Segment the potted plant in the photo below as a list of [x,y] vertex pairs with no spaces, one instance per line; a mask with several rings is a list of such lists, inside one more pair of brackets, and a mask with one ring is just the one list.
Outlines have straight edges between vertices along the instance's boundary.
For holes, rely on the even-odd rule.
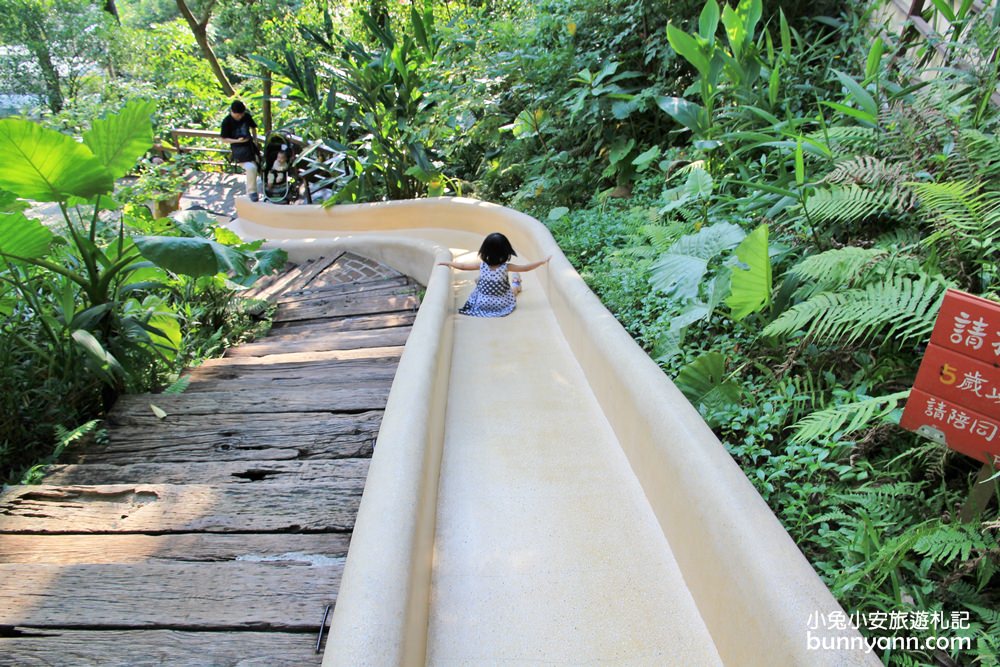
[[162,218],[179,209],[179,201],[187,186],[186,172],[190,166],[188,158],[179,156],[168,161],[158,157],[144,159],[140,162],[137,179],[126,188],[128,197],[137,203],[141,202],[150,208],[154,218]]

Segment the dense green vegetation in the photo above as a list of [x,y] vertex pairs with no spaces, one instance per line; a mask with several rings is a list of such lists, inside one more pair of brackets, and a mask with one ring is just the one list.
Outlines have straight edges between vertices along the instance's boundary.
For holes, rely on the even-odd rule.
[[[346,157],[332,203],[443,194],[470,194],[528,211],[548,224],[567,255],[611,311],[693,401],[848,612],[968,613],[968,629],[862,629],[874,635],[971,637],[971,650],[889,650],[882,660],[895,665],[997,664],[1000,651],[1000,540],[996,501],[968,523],[957,517],[980,464],[902,430],[896,425],[945,288],[954,287],[998,301],[997,236],[1000,231],[1000,147],[990,95],[999,80],[1000,12],[935,2],[927,14],[951,20],[935,48],[910,46],[879,22],[879,4],[743,2],[510,0],[392,3],[375,0],[334,7],[311,3],[189,3],[193,24],[168,2],[119,2],[121,25],[82,0],[0,0],[7,13],[66,5],[62,20],[95,26],[81,45],[51,26],[48,52],[30,34],[0,23],[0,35],[38,75],[36,117],[67,134],[93,130],[98,109],[131,113],[136,95],[156,101],[158,131],[181,125],[215,128],[232,91],[258,108],[269,104],[274,124],[326,142]],[[5,384],[5,413],[18,423],[2,430],[6,461],[21,443],[68,443],[89,425],[101,392],[163,383],[176,368],[218,341],[196,342],[176,359],[162,358],[167,320],[189,323],[220,317],[230,299],[220,274],[187,279],[176,267],[136,269],[123,228],[154,232],[127,206],[87,232],[62,190],[67,226],[45,250],[70,255],[84,268],[121,267],[109,284],[96,273],[79,282],[8,248],[4,230]],[[74,47],[80,67],[45,72],[45,58]],[[91,396],[67,414],[45,397],[76,393]],[[220,237],[221,230],[156,228],[158,234]],[[12,198],[3,199],[6,223],[28,227]],[[94,280],[116,286],[99,300],[86,285]],[[52,76],[70,77],[57,95]],[[130,367],[116,377],[110,358]]]

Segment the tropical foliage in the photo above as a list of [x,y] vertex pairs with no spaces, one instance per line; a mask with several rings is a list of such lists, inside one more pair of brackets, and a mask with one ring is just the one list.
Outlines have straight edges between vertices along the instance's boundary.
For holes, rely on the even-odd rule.
[[[145,206],[123,205],[114,198],[116,182],[135,166],[137,161],[152,145],[152,103],[138,100],[127,104],[121,112],[94,121],[81,141],[23,119],[0,119],[0,149],[9,157],[0,168],[0,306],[5,355],[5,424],[1,436],[5,478],[29,461],[46,428],[58,436],[57,453],[73,440],[57,434],[74,424],[51,420],[53,412],[64,411],[58,419],[73,420],[102,413],[121,391],[149,389],[180,369],[194,347],[216,332],[199,330],[190,317],[222,319],[231,297],[226,281],[250,282],[285,263],[282,251],[260,251],[260,244],[245,245],[231,233],[196,218],[175,223],[154,221]],[[63,214],[63,224],[56,229],[25,213],[27,201],[56,203]],[[184,345],[185,332],[203,340]],[[47,404],[54,395],[61,395],[56,405]]]

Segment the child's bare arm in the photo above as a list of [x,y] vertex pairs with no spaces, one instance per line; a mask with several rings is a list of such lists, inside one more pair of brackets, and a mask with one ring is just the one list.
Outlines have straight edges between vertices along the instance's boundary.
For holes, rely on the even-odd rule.
[[523,265],[508,264],[508,271],[515,272],[526,272],[531,271],[543,265],[547,264],[550,261],[551,255],[543,260]]
[[447,266],[459,270],[478,270],[481,266],[478,264],[463,262],[438,262],[438,266]]

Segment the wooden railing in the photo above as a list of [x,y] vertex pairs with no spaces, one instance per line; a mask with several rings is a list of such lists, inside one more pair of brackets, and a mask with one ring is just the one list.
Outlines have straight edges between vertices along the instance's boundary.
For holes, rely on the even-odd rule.
[[[314,193],[335,183],[338,178],[346,174],[345,157],[343,153],[321,140],[309,142],[295,134],[283,133],[284,137],[296,147],[296,158],[293,164],[298,178],[303,185],[302,193],[306,203],[312,203]],[[196,155],[195,162],[199,165],[218,167],[231,173],[236,171],[236,166],[229,158],[231,151],[229,146],[221,141],[219,133],[211,130],[177,128],[170,131],[171,138],[170,143],[161,143],[155,148],[165,154]],[[264,151],[264,139],[257,137],[258,147]]]
[[213,166],[229,172],[236,172],[236,167],[229,158],[231,151],[229,146],[221,141],[219,132],[215,131],[196,129],[179,128],[170,130],[171,144],[161,144],[162,150],[183,155],[195,155],[197,165],[202,166]]
[[[972,70],[971,64],[955,57],[946,47],[947,34],[953,27],[945,17],[938,14],[933,18],[934,26],[924,18],[926,0],[891,0],[888,4],[902,22],[901,38],[904,43],[916,34],[934,49],[941,63],[963,70]],[[970,15],[984,12],[993,7],[978,0],[973,0],[970,10]],[[991,103],[1000,107],[1000,92],[994,90],[991,94]],[[986,54],[992,63],[996,59],[998,53]]]

